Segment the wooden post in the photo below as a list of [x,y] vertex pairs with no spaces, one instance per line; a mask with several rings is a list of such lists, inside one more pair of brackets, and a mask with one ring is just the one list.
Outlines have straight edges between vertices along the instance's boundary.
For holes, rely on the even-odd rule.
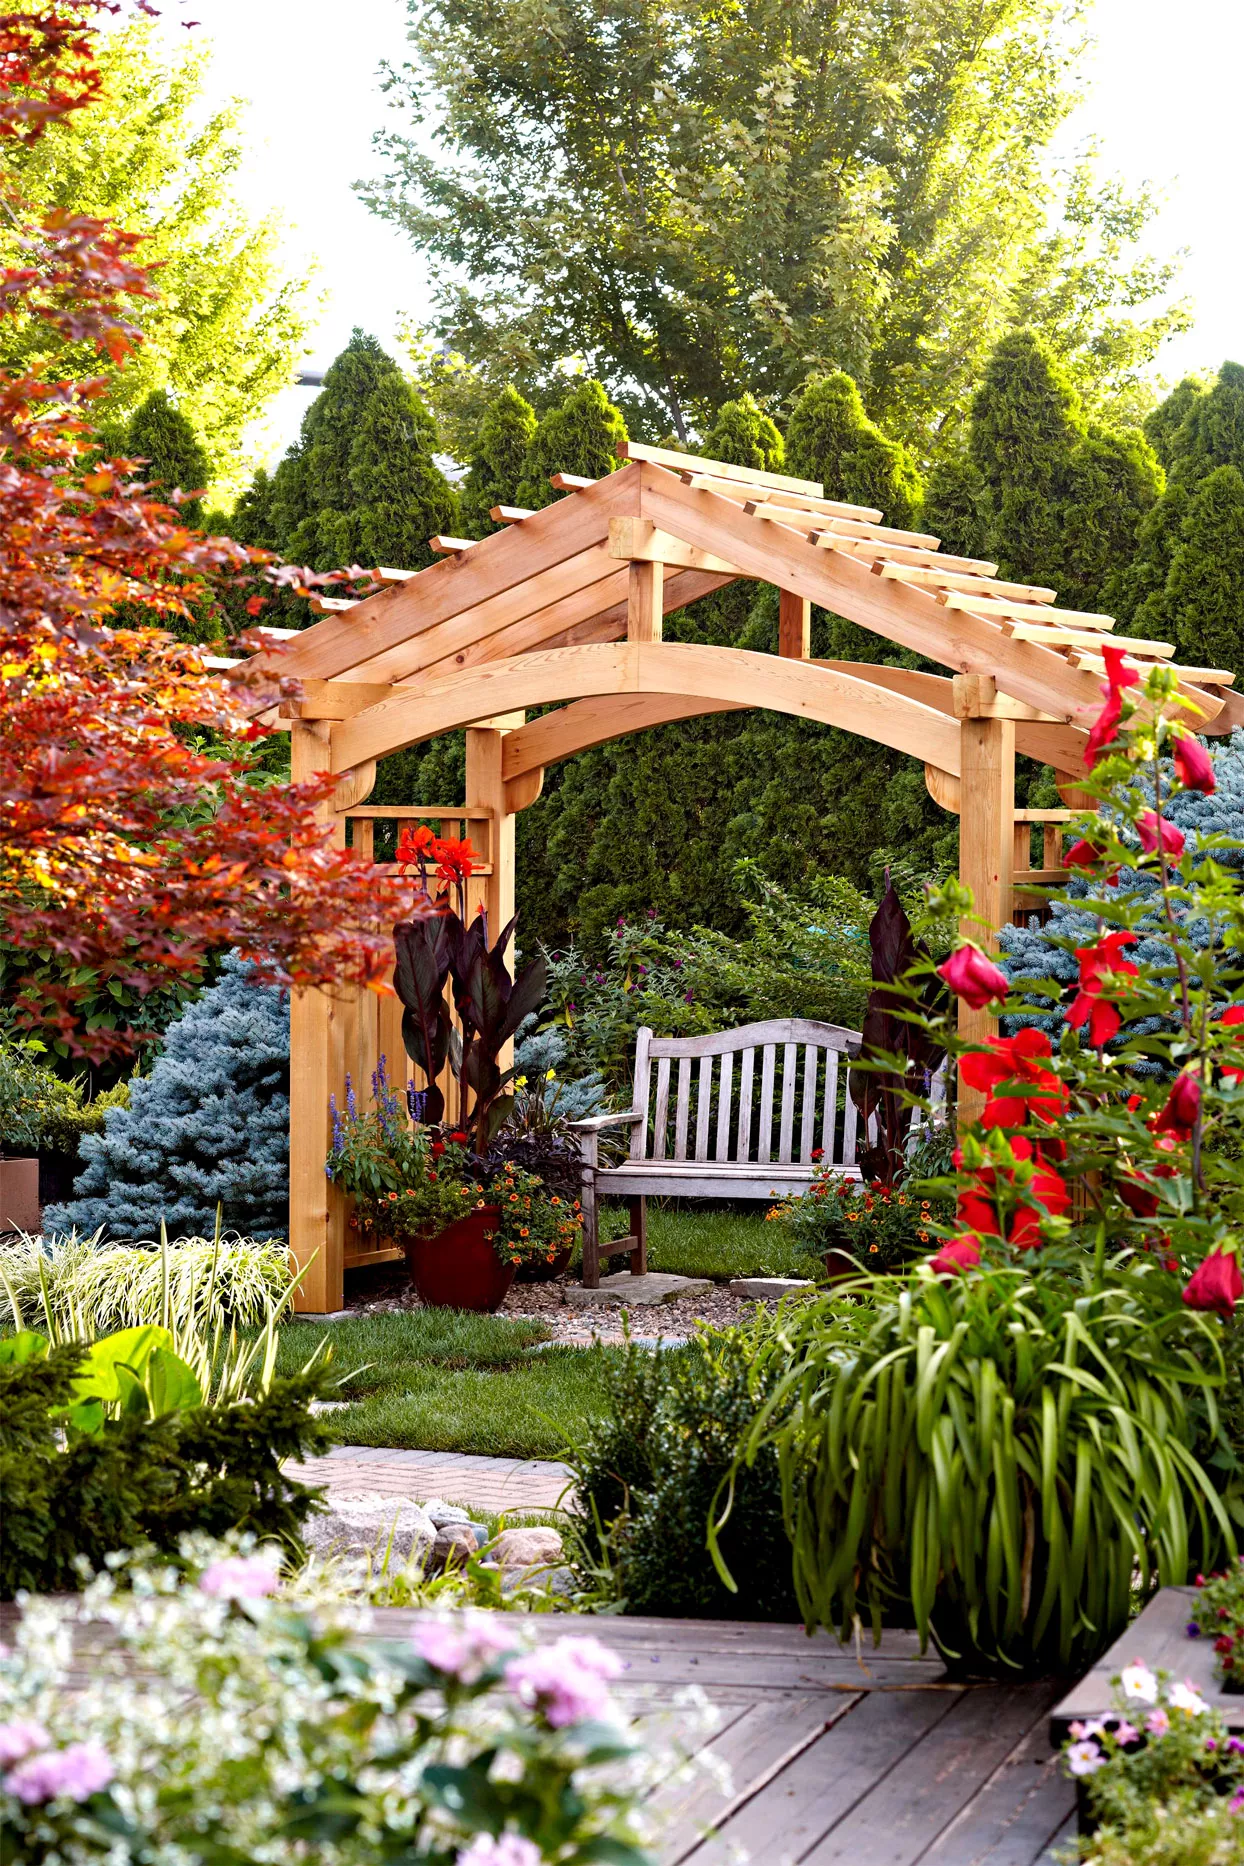
[[784,657],[806,659],[810,657],[811,602],[783,588],[780,592],[779,623],[779,654]]
[[629,565],[627,620],[627,639],[631,642],[659,642],[663,637],[663,566],[661,562],[634,560]]
[[[344,1093],[346,1027],[349,1007],[323,990],[307,989],[290,993],[290,1249],[298,1270],[309,1265],[295,1295],[295,1307],[299,1313],[324,1314],[341,1309],[343,1302],[345,1202],[324,1173],[331,1140],[330,1095]],[[305,782],[331,766],[329,722],[291,723],[291,774],[294,783]],[[319,812],[325,821],[333,821],[339,847],[345,843],[345,817],[334,815],[330,801]]]
[[[997,930],[1010,921],[1013,891],[1015,724],[1011,718],[975,717],[960,720],[961,762],[960,880],[972,890],[976,920],[964,920],[962,932],[987,948],[997,946]],[[995,1032],[995,1021],[986,1010],[974,1011],[961,999],[958,1012],[959,1035],[973,1041],[983,1041]],[[960,1121],[977,1119],[984,1104],[983,1094],[960,1084],[958,1101]]]

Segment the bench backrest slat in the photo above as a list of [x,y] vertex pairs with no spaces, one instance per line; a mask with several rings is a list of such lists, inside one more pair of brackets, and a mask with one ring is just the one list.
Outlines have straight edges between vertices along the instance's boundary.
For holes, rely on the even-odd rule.
[[636,1048],[635,1104],[646,1116],[632,1128],[631,1161],[673,1161],[733,1166],[778,1164],[814,1168],[813,1155],[819,1148],[827,1164],[854,1167],[858,1124],[844,1061],[858,1053],[859,1033],[815,1020],[781,1019],[685,1038],[658,1038],[641,1029]]

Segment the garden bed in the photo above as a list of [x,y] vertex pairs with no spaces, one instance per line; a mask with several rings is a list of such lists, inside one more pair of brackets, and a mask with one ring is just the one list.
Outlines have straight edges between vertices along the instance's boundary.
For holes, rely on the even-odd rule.
[[1190,1586],[1164,1587],[1093,1667],[1051,1712],[1051,1738],[1057,1746],[1066,1740],[1072,1722],[1099,1719],[1116,1713],[1110,1682],[1124,1667],[1140,1660],[1153,1671],[1168,1671],[1175,1680],[1187,1682],[1235,1730],[1244,1731],[1244,1692],[1227,1692],[1216,1674],[1213,1640],[1205,1637],[1189,1637],[1187,1626],[1195,1622],[1200,1590]]

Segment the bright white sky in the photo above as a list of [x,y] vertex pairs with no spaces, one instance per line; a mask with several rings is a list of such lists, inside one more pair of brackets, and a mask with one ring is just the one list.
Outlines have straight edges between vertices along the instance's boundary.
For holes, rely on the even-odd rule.
[[[338,352],[357,323],[392,345],[400,316],[418,316],[429,300],[424,266],[397,229],[371,215],[351,189],[351,183],[376,171],[370,136],[387,114],[375,75],[385,57],[400,63],[404,52],[405,0],[200,0],[178,0],[178,17],[202,16],[197,29],[215,45],[211,93],[247,99],[254,158],[240,188],[255,209],[278,206],[292,224],[291,251],[317,262],[325,303],[306,364],[321,369]],[[1244,68],[1244,4],[1236,0],[1095,0],[1090,19],[1099,44],[1091,66],[1093,89],[1060,146],[1069,149],[1086,136],[1100,141],[1102,166],[1134,182],[1151,178],[1167,192],[1167,204],[1154,236],[1158,250],[1188,247],[1183,283],[1195,302],[1196,328],[1166,353],[1162,372],[1172,380],[1188,369],[1213,369],[1227,356],[1244,360],[1244,246],[1240,241],[1241,137],[1239,74]],[[272,413],[265,452],[277,451],[294,436],[310,391],[291,390]]]

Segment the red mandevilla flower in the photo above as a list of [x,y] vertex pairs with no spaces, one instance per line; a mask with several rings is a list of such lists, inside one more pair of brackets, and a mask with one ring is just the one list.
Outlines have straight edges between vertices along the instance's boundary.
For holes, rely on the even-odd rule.
[[1004,973],[973,945],[966,944],[957,948],[937,970],[938,974],[956,995],[964,999],[972,1009],[984,1009],[992,1000],[1005,998],[1009,990],[1009,982]]
[[1198,1077],[1186,1071],[1177,1077],[1164,1107],[1151,1124],[1154,1134],[1171,1133],[1184,1140],[1190,1137],[1200,1110],[1201,1098],[1201,1086]]
[[981,1247],[975,1238],[962,1237],[948,1241],[934,1256],[927,1260],[935,1274],[959,1274],[978,1265],[981,1259]]
[[990,1095],[981,1116],[984,1126],[1019,1127],[1031,1116],[1051,1124],[1067,1107],[1067,1092],[1055,1074],[1040,1064],[1052,1057],[1051,1041],[1046,1033],[1027,1027],[1012,1038],[991,1038],[989,1052],[972,1052],[961,1057],[960,1077],[969,1087],[988,1092],[1005,1083],[1009,1092],[1003,1096]]
[[1137,936],[1128,930],[1107,936],[1089,947],[1076,949],[1075,955],[1080,967],[1079,993],[1067,1013],[1067,1022],[1073,1026],[1088,1022],[1090,1042],[1099,1049],[1117,1033],[1122,1023],[1121,1015],[1112,997],[1106,995],[1109,989],[1108,980],[1120,976],[1138,976],[1138,967],[1120,957],[1122,948],[1135,942]]
[[1159,849],[1178,860],[1183,854],[1186,840],[1184,834],[1177,826],[1150,810],[1144,813],[1138,818],[1136,826],[1143,851],[1148,854],[1156,853]]
[[1235,1251],[1220,1249],[1210,1254],[1191,1277],[1182,1294],[1183,1303],[1194,1309],[1231,1315],[1244,1292],[1244,1285]]
[[1198,791],[1207,795],[1213,794],[1216,788],[1216,782],[1209,754],[1196,736],[1190,733],[1176,740],[1173,754],[1175,770],[1181,784],[1185,789]]

